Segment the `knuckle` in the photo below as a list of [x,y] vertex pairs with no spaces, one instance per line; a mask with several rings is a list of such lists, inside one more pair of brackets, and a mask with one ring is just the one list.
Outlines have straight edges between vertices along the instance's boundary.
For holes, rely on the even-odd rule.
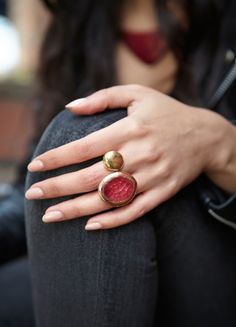
[[144,137],[142,136],[146,135],[146,130],[141,121],[136,118],[133,118],[131,115],[130,118],[130,122],[128,132],[128,136],[135,137]]
[[109,221],[103,221],[101,222],[102,226],[102,229],[109,229],[113,228],[117,226],[117,224],[116,224],[114,219],[112,219],[108,222]]
[[166,162],[161,165],[160,166],[158,171],[158,175],[160,175],[163,179],[167,179],[170,178],[172,171],[172,169],[171,164],[170,164]]
[[84,145],[86,143],[85,140],[82,144],[80,141],[76,141],[76,142],[71,143],[71,150],[73,151],[70,151],[74,154],[79,153],[83,153],[82,151],[86,149]]
[[47,155],[43,159],[46,165],[48,164],[49,166],[53,167],[58,165],[58,157],[57,157],[55,149],[48,151]]
[[148,210],[147,206],[144,205],[138,208],[136,213],[136,217],[139,218],[145,215],[148,211]]
[[70,211],[70,218],[77,218],[81,216],[81,214],[79,206],[75,203],[71,206]]
[[97,92],[98,99],[99,98],[101,100],[105,107],[108,107],[108,103],[110,98],[111,98],[111,95],[109,89],[103,89]]
[[75,148],[73,149],[75,154],[79,154],[81,160],[87,159],[90,155],[92,151],[92,148],[90,143],[85,139],[84,138],[83,142],[79,142],[75,144]]
[[86,185],[89,189],[93,189],[97,188],[98,184],[100,183],[102,178],[101,174],[92,172],[93,171],[88,171],[85,176],[84,181]]
[[54,196],[62,194],[61,193],[61,188],[58,183],[54,181],[52,181],[48,182],[43,188],[44,188],[45,195],[49,196],[50,195]]
[[172,178],[172,179],[169,184],[169,189],[171,197],[172,196],[176,194],[179,190],[180,186],[179,188],[179,182],[178,178]]
[[106,98],[107,97],[109,93],[107,89],[105,88],[106,89],[99,90],[97,93],[97,95],[103,98]]
[[64,214],[65,218],[68,219],[76,218],[80,216],[80,209],[76,201],[69,201],[68,203],[62,204],[58,206],[59,210],[61,210]]
[[159,157],[159,153],[158,152],[155,144],[151,143],[147,143],[145,146],[145,155],[148,162],[153,163],[151,162],[155,162],[157,161]]
[[139,84],[132,83],[134,84],[130,84],[129,87],[130,91],[139,92],[143,90],[145,88]]
[[160,144],[159,143],[157,147],[156,145],[156,150],[158,153],[158,157],[161,158],[165,158],[166,156],[166,151],[165,147]]

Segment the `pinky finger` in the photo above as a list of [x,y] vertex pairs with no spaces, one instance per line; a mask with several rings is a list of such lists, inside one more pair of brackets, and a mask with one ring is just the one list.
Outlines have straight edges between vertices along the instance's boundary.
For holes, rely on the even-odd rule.
[[89,219],[85,228],[86,230],[109,229],[121,226],[129,223],[141,217],[163,202],[168,199],[169,192],[164,192],[162,187],[158,188],[160,189],[155,189],[150,191],[139,194],[133,201],[132,203],[128,205],[105,213],[97,215]]

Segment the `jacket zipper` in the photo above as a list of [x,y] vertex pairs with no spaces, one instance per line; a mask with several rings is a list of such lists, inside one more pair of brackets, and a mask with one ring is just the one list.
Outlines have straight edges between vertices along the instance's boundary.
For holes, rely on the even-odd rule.
[[[211,98],[208,105],[209,108],[214,109],[229,89],[233,83],[236,79],[236,59],[235,57],[232,66],[229,70],[220,84]],[[236,224],[233,223],[229,221],[215,212],[212,208],[208,208],[208,213],[213,217],[219,221],[231,227],[236,230]],[[236,123],[235,120],[234,123]]]
[[221,222],[222,223],[236,230],[236,224],[230,221],[229,221],[225,218],[221,216],[211,209],[208,209],[208,213],[214,218]]
[[214,109],[220,101],[236,79],[236,58],[235,58],[231,68],[230,69],[227,73],[223,80],[211,98],[208,105],[209,108]]

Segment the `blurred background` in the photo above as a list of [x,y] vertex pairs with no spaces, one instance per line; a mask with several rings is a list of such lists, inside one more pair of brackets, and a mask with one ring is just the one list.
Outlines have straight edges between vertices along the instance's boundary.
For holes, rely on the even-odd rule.
[[0,0],[0,195],[9,182],[14,180],[16,164],[20,162],[24,156],[26,149],[26,145],[32,132],[32,108],[34,104],[35,82],[35,75],[42,38],[47,24],[48,18],[46,13],[39,0]]

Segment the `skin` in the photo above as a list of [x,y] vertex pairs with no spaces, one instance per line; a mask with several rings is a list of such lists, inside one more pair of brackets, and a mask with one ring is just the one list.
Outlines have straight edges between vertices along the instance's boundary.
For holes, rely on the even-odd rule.
[[[236,192],[236,151],[235,147],[236,133],[236,128],[219,115],[204,109],[190,107],[154,90],[136,85],[114,87],[100,91],[84,99],[71,103],[68,107],[74,114],[87,115],[118,107],[128,107],[128,113],[127,117],[113,124],[82,139],[49,151],[36,158],[29,166],[29,171],[45,171],[80,162],[103,155],[106,151],[115,150],[123,154],[125,164],[123,170],[133,175],[138,185],[136,198],[127,206],[106,212],[111,207],[100,199],[97,190],[98,184],[108,173],[101,162],[82,170],[46,180],[33,185],[26,195],[27,199],[44,199],[79,193],[90,192],[75,199],[63,202],[48,209],[43,219],[45,223],[66,220],[92,215],[87,224],[86,230],[114,228],[131,222],[172,197],[181,189],[195,179],[200,174],[204,172],[219,186],[230,192]],[[113,135],[120,135],[114,139]]]
[[[64,202],[52,207],[48,208],[43,218],[44,222],[54,222],[72,219],[92,215],[85,228],[89,230],[114,228],[132,222],[163,202],[169,199],[204,172],[219,186],[229,192],[236,192],[236,151],[235,147],[236,129],[222,117],[205,109],[191,107],[181,103],[162,93],[170,93],[175,83],[177,68],[177,62],[170,50],[161,61],[150,66],[145,64],[141,61],[120,42],[117,46],[116,62],[120,84],[138,83],[145,86],[133,85],[119,86],[100,91],[84,99],[72,103],[67,106],[74,114],[87,115],[112,108],[123,107],[128,107],[128,116],[108,127],[94,133],[82,139],[50,151],[36,158],[29,166],[31,172],[51,170],[101,156],[108,151],[115,150],[123,155],[125,164],[123,170],[133,175],[137,181],[137,197],[127,206],[110,211],[111,206],[100,199],[97,188],[101,180],[110,173],[104,167],[102,162],[82,170],[46,180],[31,186],[26,195],[27,199],[44,199],[89,192],[75,199]],[[159,27],[154,13],[152,1],[142,0],[129,0],[124,3],[123,15],[121,19],[121,27],[135,31],[145,30],[152,30]]]
[[[138,84],[150,87],[166,94],[170,93],[174,87],[178,70],[178,66],[177,61],[172,51],[168,51],[161,61],[148,65],[139,59],[122,41],[118,41],[116,47],[116,62],[118,79],[120,85],[133,84]],[[153,7],[154,7],[153,0],[128,0],[123,2],[123,7],[120,24],[121,26],[121,30],[125,30],[135,32],[145,32],[159,29],[159,23],[157,19],[156,12]]]

